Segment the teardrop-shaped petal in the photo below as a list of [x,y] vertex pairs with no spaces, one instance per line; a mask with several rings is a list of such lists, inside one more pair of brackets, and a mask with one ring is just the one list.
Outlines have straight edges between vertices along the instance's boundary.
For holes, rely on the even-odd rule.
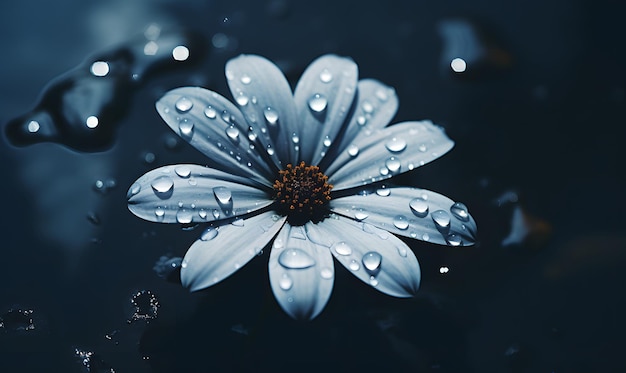
[[369,79],[363,79],[358,82],[357,91],[357,95],[352,116],[344,131],[341,135],[340,140],[335,142],[333,147],[321,161],[320,167],[325,170],[331,162],[335,168],[342,164],[359,155],[359,149],[354,143],[360,142],[360,138],[367,137],[373,132],[383,128],[389,124],[395,115],[398,107],[398,99],[394,89],[383,84],[377,80]]
[[345,123],[355,96],[358,73],[358,67],[351,59],[339,57],[334,55],[325,55],[317,59],[305,70],[295,89],[294,97],[298,115],[299,135],[302,140],[301,147],[300,159],[309,164],[318,164],[334,141]]
[[182,164],[160,167],[145,174],[130,186],[127,194],[129,210],[137,216],[149,221],[169,223],[197,223],[224,219],[252,212],[270,205],[272,201],[268,196],[268,188],[245,177],[232,175],[221,171],[197,165]]
[[208,157],[207,164],[212,167],[233,174],[251,178],[271,187],[275,170],[267,161],[264,154],[257,150],[257,146],[248,137],[249,126],[239,109],[225,98],[214,92],[198,87],[185,87],[172,90],[165,94],[156,104],[157,111],[169,126],[184,139]]
[[385,193],[371,193],[367,191],[353,195],[334,199],[330,202],[333,212],[371,224],[396,234],[438,244],[454,246],[470,246],[475,243],[477,229],[476,224],[465,205],[457,203],[442,195],[428,190],[402,187],[386,188]]
[[[280,306],[292,317],[296,319],[307,320],[313,319],[322,311],[331,295],[334,279],[334,267],[332,258],[327,248],[314,243],[307,238],[305,227],[286,224],[274,240],[269,262],[269,273],[272,290]],[[307,223],[307,227],[313,223]]]
[[342,157],[330,165],[326,171],[330,182],[336,191],[380,181],[413,169],[436,159],[450,150],[454,145],[453,141],[448,138],[443,130],[429,121],[404,122],[373,132],[369,136],[361,137],[352,143],[359,149],[358,155],[349,159]]
[[255,257],[278,232],[285,222],[285,218],[280,217],[269,211],[246,219],[242,224],[229,224],[208,228],[194,244],[188,250],[181,265],[181,280],[183,285],[193,291],[201,290],[217,283],[232,274]]
[[281,169],[289,163],[294,164],[298,161],[298,143],[291,140],[298,129],[297,115],[293,95],[289,84],[283,74],[277,66],[263,57],[252,55],[242,55],[228,61],[226,65],[226,77],[232,94],[240,109],[246,117],[259,141],[265,148],[273,162]]
[[327,247],[337,260],[352,273],[365,283],[386,294],[397,297],[412,297],[418,290],[421,276],[418,262],[415,256],[405,243],[392,234],[366,223],[356,221],[340,216],[332,216],[318,224],[307,224],[307,233],[310,240],[321,246]]

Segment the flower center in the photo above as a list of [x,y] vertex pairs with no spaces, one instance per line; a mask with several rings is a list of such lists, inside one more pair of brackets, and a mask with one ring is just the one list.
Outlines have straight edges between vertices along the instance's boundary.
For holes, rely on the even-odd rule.
[[333,185],[328,184],[328,176],[324,175],[317,166],[309,166],[303,161],[299,165],[293,166],[289,163],[285,170],[279,171],[279,175],[273,186],[275,193],[275,199],[278,204],[278,212],[287,216],[292,225],[301,225],[309,221],[320,221],[325,217],[327,210],[325,207],[331,198],[330,194]]

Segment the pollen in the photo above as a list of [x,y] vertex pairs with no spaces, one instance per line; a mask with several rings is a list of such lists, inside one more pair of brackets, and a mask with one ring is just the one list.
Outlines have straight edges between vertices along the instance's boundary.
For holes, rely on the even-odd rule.
[[277,179],[273,185],[275,192],[275,199],[278,204],[278,211],[288,216],[293,223],[321,220],[326,213],[326,206],[331,199],[331,193],[332,185],[328,183],[328,176],[321,172],[318,166],[311,166],[302,161],[301,163],[295,166],[288,164],[285,169],[280,171]]

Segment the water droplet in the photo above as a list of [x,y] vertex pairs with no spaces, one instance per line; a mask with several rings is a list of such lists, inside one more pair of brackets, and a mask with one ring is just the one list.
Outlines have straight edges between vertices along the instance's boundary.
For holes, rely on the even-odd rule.
[[458,202],[456,202],[450,207],[450,211],[454,217],[455,216],[458,219],[465,222],[469,221],[469,215],[467,207],[462,203]]
[[394,217],[393,222],[394,226],[399,229],[401,230],[405,230],[408,229],[409,225],[409,223],[406,217],[402,215],[398,215]]
[[401,152],[406,149],[407,144],[405,140],[400,138],[401,139],[394,137],[386,143],[385,146],[390,152],[397,153]]
[[174,183],[171,177],[163,175],[154,179],[151,184],[153,190],[156,195],[161,198],[168,198],[173,191]]
[[204,209],[200,209],[198,212],[198,214],[202,219],[206,219],[207,215],[207,213]]
[[377,189],[376,194],[380,196],[386,197],[390,195],[392,190],[383,185],[381,188]]
[[240,79],[242,84],[247,85],[251,83],[251,77],[246,74],[243,74]]
[[178,111],[182,113],[188,112],[193,106],[193,102],[189,99],[186,97],[181,97],[176,101],[175,106]]
[[379,283],[379,282],[375,277],[375,276],[371,275],[369,281],[371,286],[375,286],[374,287],[378,285]]
[[214,218],[215,219],[219,219],[221,215],[219,210],[215,209],[213,209],[212,214],[212,215]]
[[362,104],[362,108],[365,113],[370,114],[374,111],[374,108],[372,104],[368,101],[364,101]]
[[232,140],[237,142],[240,132],[237,128],[233,126],[229,126],[225,131],[227,136]]
[[194,186],[198,185],[197,184],[197,180],[192,176],[191,176],[188,181],[189,185]]
[[351,271],[356,271],[360,269],[360,267],[359,263],[355,260],[351,260],[351,261],[348,265],[349,269],[353,270]]
[[268,144],[267,147],[267,152],[269,156],[270,154],[270,156],[274,155],[275,151],[274,150],[271,146],[271,145]]
[[424,233],[422,236],[422,240],[425,241],[429,241],[430,239],[430,237],[428,233]]
[[248,104],[249,100],[249,98],[245,95],[243,93],[239,93],[235,99],[238,105],[242,106],[246,106]]
[[40,127],[40,123],[34,120],[32,120],[28,123],[27,128],[30,134],[31,133],[35,133],[39,131]]
[[394,173],[399,171],[401,167],[401,163],[400,162],[397,158],[393,157],[390,157],[385,163],[386,168],[391,172]]
[[156,216],[158,220],[163,220],[165,212],[164,208],[158,207],[155,209],[155,216]]
[[414,215],[415,215],[419,217],[425,217],[428,213],[429,208],[428,204],[424,199],[420,198],[413,198],[409,203],[410,208]]
[[243,227],[245,224],[244,219],[240,218],[238,218],[231,222],[231,225],[239,227]]
[[293,282],[291,278],[286,274],[283,274],[280,279],[279,281],[279,285],[281,289],[286,290],[284,291],[291,289]]
[[358,125],[363,126],[367,123],[367,118],[365,116],[361,115],[359,115],[356,120]]
[[292,136],[292,142],[295,144],[299,143],[300,140],[296,133],[293,133]]
[[194,123],[188,119],[187,118],[183,118],[179,123],[179,131],[182,137],[188,139],[189,139],[193,136],[194,128]]
[[354,212],[354,216],[357,220],[361,221],[365,219],[369,216],[363,209],[359,209]]
[[448,234],[446,238],[446,242],[451,246],[458,246],[462,245],[463,242],[461,237],[459,235],[452,233],[450,234]]
[[[253,142],[257,139],[257,135],[252,127],[249,127],[248,132],[248,139],[252,142]],[[252,144],[251,146],[253,146]]]
[[311,267],[315,265],[315,260],[309,254],[302,250],[295,248],[285,250],[279,255],[278,262],[284,267],[290,269],[303,269]]
[[231,190],[226,187],[222,186],[218,186],[213,188],[213,192],[215,197],[218,201],[218,202],[222,204],[226,204],[230,203],[232,199],[232,195]]
[[332,141],[328,136],[326,136],[323,141],[323,145],[326,147],[329,147],[331,145]]
[[265,108],[264,112],[264,116],[268,124],[273,125],[277,124],[279,117],[277,111],[272,108],[268,106],[268,107]]
[[359,154],[359,148],[355,145],[350,145],[349,147],[348,145],[347,151],[350,156],[355,157]]
[[382,89],[378,89],[375,94],[378,99],[382,102],[386,102],[388,99],[388,95],[386,91]]
[[178,166],[175,168],[175,172],[179,177],[184,178],[189,178],[191,174],[191,169],[189,166],[181,165],[182,166]]
[[191,211],[184,209],[182,209],[177,212],[176,217],[177,222],[181,224],[187,224],[192,222],[192,217],[193,215]]
[[379,253],[372,251],[365,253],[362,259],[363,265],[367,271],[371,274],[377,273],[380,269],[381,264],[382,260],[382,256]]
[[323,267],[320,272],[320,276],[324,279],[332,279],[334,275],[334,273],[332,269],[327,267]]
[[328,83],[332,81],[333,77],[331,72],[327,69],[323,69],[319,76],[321,81],[324,83]]
[[328,103],[326,97],[320,94],[314,94],[308,101],[308,105],[311,110],[316,113],[320,113],[324,111],[327,107]]
[[345,256],[352,254],[352,250],[350,246],[345,242],[341,241],[334,244],[331,247],[337,254]]
[[425,144],[420,144],[418,148],[421,152],[426,152],[427,150],[427,148]]
[[403,246],[397,246],[397,250],[399,255],[403,257],[406,257],[407,255],[407,248]]
[[202,233],[200,237],[201,240],[204,241],[208,241],[214,239],[218,234],[218,229],[213,227],[210,227],[205,230]]
[[137,194],[141,191],[141,185],[137,183],[133,183],[129,189],[128,197],[133,196]]
[[215,119],[217,116],[217,112],[213,107],[209,106],[207,106],[204,111],[205,116],[210,119]]
[[448,228],[450,224],[450,216],[446,211],[442,210],[438,210],[431,213],[431,216],[438,228]]
[[87,117],[85,123],[88,128],[93,129],[97,127],[99,123],[99,120],[97,116],[92,116],[94,115]]

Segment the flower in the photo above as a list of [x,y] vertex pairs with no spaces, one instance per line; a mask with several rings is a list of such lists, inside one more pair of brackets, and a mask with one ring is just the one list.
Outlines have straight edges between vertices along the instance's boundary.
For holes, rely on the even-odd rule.
[[236,105],[217,93],[198,87],[177,88],[167,93],[156,104],[158,112],[173,130],[208,157],[208,167],[189,164],[166,166],[148,172],[132,184],[128,192],[128,208],[137,216],[153,222],[190,224],[207,223],[207,227],[187,251],[181,266],[181,283],[193,291],[206,288],[226,278],[259,254],[272,241],[269,257],[269,275],[272,291],[283,310],[295,319],[313,319],[323,310],[331,294],[335,270],[333,258],[363,282],[382,292],[395,297],[410,297],[416,293],[420,282],[420,268],[414,253],[397,235],[450,246],[473,245],[477,226],[466,207],[434,192],[415,188],[384,185],[382,181],[425,164],[441,156],[454,146],[441,128],[428,121],[405,122],[386,127],[396,112],[398,103],[394,90],[375,80],[358,80],[357,65],[350,59],[329,55],[318,58],[304,72],[293,93],[285,77],[273,63],[256,55],[241,55],[226,64],[226,77]]

